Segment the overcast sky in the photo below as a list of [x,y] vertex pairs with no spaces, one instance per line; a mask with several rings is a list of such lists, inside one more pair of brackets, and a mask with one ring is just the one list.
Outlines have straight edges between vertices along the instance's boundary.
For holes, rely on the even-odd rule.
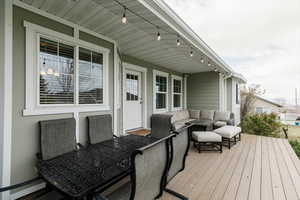
[[185,22],[187,22],[206,43],[211,47],[236,71],[243,74],[247,79],[249,84],[260,84],[266,91],[265,96],[270,99],[277,98],[286,98],[290,103],[295,103],[295,87],[300,88],[300,0],[165,0]]

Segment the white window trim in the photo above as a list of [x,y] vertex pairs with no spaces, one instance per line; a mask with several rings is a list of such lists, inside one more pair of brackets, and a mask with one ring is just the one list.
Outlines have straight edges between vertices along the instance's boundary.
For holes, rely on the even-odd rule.
[[[169,108],[168,109],[169,105],[168,105],[169,103],[168,101],[169,97],[169,73],[156,70],[153,70],[153,113],[162,113],[167,112]],[[156,109],[156,89],[155,91],[156,85],[156,77],[157,75],[162,76],[167,78],[167,91],[165,92],[166,96],[166,108],[162,109]]]
[[[171,75],[171,105],[172,111],[178,111],[183,109],[183,78],[179,76],[173,75]],[[181,81],[181,93],[175,93],[174,92],[174,80],[178,80]],[[174,96],[175,94],[178,95],[180,95],[180,107],[174,107]]]
[[[108,58],[110,50],[87,42],[83,41],[76,37],[72,37],[52,30],[26,21],[24,21],[24,25],[26,29],[26,99],[25,108],[23,111],[23,116],[32,115],[55,114],[67,113],[101,111],[110,110],[109,101],[109,67]],[[103,54],[103,88],[104,92],[103,99],[103,104],[93,104],[85,105],[79,104],[75,98],[75,103],[71,105],[39,105],[38,97],[39,91],[38,87],[39,83],[39,70],[38,66],[39,60],[38,53],[39,55],[39,42],[38,44],[39,35],[41,35],[58,40],[62,40],[62,42],[66,43],[70,43],[75,46],[77,50],[79,46],[94,51],[98,52]],[[78,80],[75,79],[75,94],[77,94],[79,89]],[[76,56],[78,59],[78,51],[76,52]],[[76,67],[76,72],[78,71],[78,67]],[[75,64],[78,66],[78,63]]]

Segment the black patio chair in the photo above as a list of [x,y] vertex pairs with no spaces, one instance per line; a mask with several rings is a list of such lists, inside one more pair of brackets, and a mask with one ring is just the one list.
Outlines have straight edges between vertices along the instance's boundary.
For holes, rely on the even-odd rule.
[[121,187],[105,197],[101,195],[95,195],[97,200],[151,200],[155,199],[160,198],[163,192],[163,188],[165,184],[167,169],[168,171],[169,155],[169,139],[175,135],[169,135],[169,136],[162,138],[151,144],[135,151],[132,155],[131,161],[133,168],[133,172],[131,175],[131,180],[130,184],[125,184]]
[[77,150],[76,137],[76,122],[74,118],[68,118],[66,119],[61,119],[41,121],[39,122],[40,128],[40,153],[38,154],[38,158],[43,160],[47,160],[69,152]]
[[112,118],[110,114],[104,114],[106,115],[102,115],[88,116],[87,119],[88,117],[89,141],[90,144],[94,144],[102,142],[106,140],[109,140],[113,138],[114,137],[112,127]]

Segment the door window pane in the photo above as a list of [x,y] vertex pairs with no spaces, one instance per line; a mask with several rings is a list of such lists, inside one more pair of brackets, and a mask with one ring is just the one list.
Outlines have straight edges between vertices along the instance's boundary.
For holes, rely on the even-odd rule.
[[139,82],[138,77],[139,79],[138,75],[128,74],[126,76],[126,100],[129,101],[137,101],[139,96],[139,92],[138,89],[139,91],[138,80]]
[[83,48],[79,48],[79,104],[102,104],[103,102],[103,55],[99,53],[88,50]]
[[61,43],[43,38],[40,38],[40,56],[39,60],[40,72],[40,104],[74,104],[74,47],[72,46]]

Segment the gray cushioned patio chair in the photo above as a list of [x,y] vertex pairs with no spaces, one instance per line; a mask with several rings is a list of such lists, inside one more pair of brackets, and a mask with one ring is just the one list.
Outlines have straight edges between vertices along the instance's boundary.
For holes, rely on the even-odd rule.
[[41,159],[46,160],[50,159],[69,152],[73,151],[77,149],[76,140],[76,123],[74,118],[68,118],[66,119],[62,119],[42,121],[39,122],[40,128],[40,143],[41,151],[40,153]]
[[114,135],[113,136],[112,123],[112,118],[110,114],[106,114],[104,115],[100,115],[90,116],[86,117],[88,118],[89,136],[89,140],[90,144],[94,144],[102,142],[106,140],[112,139]]
[[169,136],[162,138],[155,142],[145,147],[139,149],[133,153],[131,161],[134,168],[134,172],[131,176],[131,184],[125,184],[121,187],[115,191],[105,197],[100,195],[96,195],[96,199],[101,200],[105,199],[110,200],[152,200],[161,197],[163,190],[164,182],[166,179],[166,173],[168,168],[169,158],[169,139],[175,135],[169,135]]
[[171,134],[172,126],[171,120],[172,116],[173,115],[161,114],[153,114],[151,117],[151,137],[158,138],[162,138],[167,136]]
[[166,188],[168,182],[174,177],[181,171],[184,170],[185,166],[186,157],[189,149],[190,142],[188,131],[189,125],[174,131],[171,122],[171,118],[172,116],[164,114],[154,114],[151,118],[151,137],[160,138],[160,137],[176,133],[176,137],[172,138],[169,144],[170,146],[169,157],[170,155],[170,160],[168,168],[168,175],[165,182],[164,190],[173,195],[181,199],[189,199],[176,192]]

